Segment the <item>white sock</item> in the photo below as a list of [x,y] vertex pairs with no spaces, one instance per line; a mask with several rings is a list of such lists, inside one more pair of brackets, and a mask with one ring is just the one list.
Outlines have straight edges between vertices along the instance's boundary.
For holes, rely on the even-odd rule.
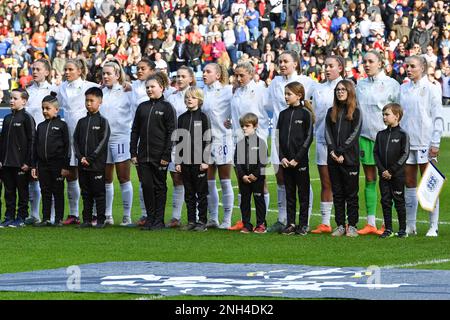
[[277,185],[278,206],[278,221],[284,224],[285,224],[287,220],[286,201],[286,192],[285,185]]
[[120,184],[121,193],[122,195],[123,209],[123,213],[124,217],[131,217],[131,212],[133,197],[133,187],[131,181],[130,181]]
[[208,180],[208,192],[207,199],[208,203],[209,219],[217,222],[218,220],[219,200],[218,190],[217,189],[215,180]]
[[241,197],[242,197],[240,193],[238,193],[238,206],[240,209],[241,201]]
[[79,180],[76,180],[68,182],[67,190],[69,205],[69,214],[73,216],[79,217],[79,207],[80,191],[80,187],[78,181]]
[[[96,219],[97,215],[97,208],[95,198],[93,202],[93,206],[92,215],[94,220]],[[105,215],[106,217],[106,214]]]
[[429,214],[430,224],[430,228],[436,229],[436,230],[438,229],[439,211],[439,200],[438,198],[435,209],[431,212]]
[[313,192],[312,186],[310,185],[309,203],[308,214],[308,226],[310,223],[310,219],[312,214],[313,202],[314,197]]
[[105,183],[105,188],[106,192],[105,196],[106,200],[105,215],[109,217],[112,216],[112,210],[114,195],[114,188],[113,183]]
[[330,226],[331,225],[330,221],[331,217],[331,213],[333,205],[333,202],[321,202],[320,205],[320,209],[322,217],[322,224]]
[[41,197],[41,190],[38,181],[33,181],[29,183],[29,193],[30,211],[30,215],[35,218],[40,219],[39,208],[40,201]]
[[172,218],[180,220],[181,218],[182,206],[183,206],[185,190],[183,185],[178,185],[180,186],[174,186],[173,190],[172,207]]
[[268,192],[266,193],[264,193],[264,199],[266,206],[266,211],[270,210],[269,209],[270,203],[270,193]]
[[372,226],[376,227],[376,220],[374,215],[368,215],[367,218],[367,224],[371,225]]
[[220,180],[222,192],[222,201],[224,213],[224,217],[223,220],[226,221],[231,221],[233,211],[234,199],[234,194],[231,181],[230,179],[222,179],[224,180]]
[[147,216],[147,212],[146,210],[144,198],[143,193],[142,186],[140,183],[139,188],[139,198],[141,211],[141,215],[142,217],[146,217]]
[[405,191],[405,198],[406,214],[406,218],[407,226],[414,228],[416,227],[416,219],[418,203],[416,192],[416,188],[407,188],[406,186]]
[[50,219],[51,223],[54,223],[55,221],[55,206],[54,197],[52,197],[51,208],[51,214]]

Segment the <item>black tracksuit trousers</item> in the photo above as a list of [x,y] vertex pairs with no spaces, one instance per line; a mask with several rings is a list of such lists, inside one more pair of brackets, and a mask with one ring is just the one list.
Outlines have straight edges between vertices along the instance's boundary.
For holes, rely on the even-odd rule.
[[381,195],[381,203],[383,211],[384,220],[385,228],[391,230],[392,230],[392,202],[394,202],[396,210],[398,215],[399,225],[399,230],[406,230],[406,219],[405,196],[404,192],[405,186],[405,177],[392,177],[391,180],[386,180],[381,177],[379,183]]
[[199,222],[206,224],[207,222],[207,198],[208,192],[207,171],[200,171],[200,165],[190,165],[182,164],[181,174],[185,191],[185,199],[187,210],[188,222],[196,223],[196,212],[198,207],[198,214]]
[[254,199],[256,210],[256,225],[258,226],[262,224],[266,225],[266,206],[264,198],[264,181],[266,180],[261,177],[255,181],[249,184],[244,183],[240,178],[239,181],[239,189],[241,196],[240,211],[241,209],[242,220],[245,228],[249,230],[253,230],[253,226],[251,223],[251,199],[252,193]]
[[347,210],[348,222],[350,226],[356,227],[359,219],[359,205],[358,201],[359,181],[359,166],[329,165],[328,168],[331,182],[333,195],[333,201],[335,209],[335,220],[338,226],[345,226],[346,222],[346,212]]
[[105,212],[106,204],[105,173],[104,171],[100,172],[96,171],[87,171],[79,167],[79,182],[81,190],[81,194],[83,201],[83,222],[87,222],[91,223],[92,221],[94,201],[95,203],[97,214],[97,224],[103,224],[106,219]]
[[[2,169],[3,173],[2,174],[5,191],[5,200],[6,206],[5,217],[6,219],[15,220],[16,218],[16,200],[17,202],[17,217],[25,220],[28,216],[29,187],[30,175],[30,171],[24,172],[20,168],[14,167],[3,167]],[[17,194],[18,196],[18,202],[17,199]]]
[[310,185],[309,166],[303,167],[299,166],[295,168],[284,168],[283,173],[286,192],[287,225],[296,224],[296,215],[297,193],[298,195],[300,205],[299,218],[299,225],[302,227],[308,225],[308,211],[309,207]]
[[139,178],[143,191],[143,195],[147,213],[146,228],[155,225],[164,226],[164,217],[167,194],[167,187],[166,183],[168,166],[163,166],[148,162],[142,163],[140,162],[137,166]]
[[57,223],[63,220],[64,214],[64,179],[61,175],[62,165],[48,164],[44,164],[40,163],[38,168],[39,178],[39,182],[41,190],[42,198],[42,205],[43,221],[49,221],[51,214],[52,198],[54,198],[55,214],[55,222]]

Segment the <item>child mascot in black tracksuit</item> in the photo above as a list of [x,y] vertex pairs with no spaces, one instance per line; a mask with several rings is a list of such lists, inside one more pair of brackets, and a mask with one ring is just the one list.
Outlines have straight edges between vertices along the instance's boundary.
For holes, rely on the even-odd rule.
[[[2,178],[5,189],[5,197],[6,205],[5,220],[0,227],[23,227],[28,214],[29,188],[30,172],[32,164],[32,156],[35,140],[35,123],[33,117],[24,109],[29,97],[27,92],[20,89],[12,90],[10,104],[12,112],[4,118],[0,143],[0,165]],[[16,191],[18,195],[17,214],[16,218]]]
[[96,206],[97,214],[97,228],[105,228],[105,214],[106,200],[105,196],[106,192],[105,187],[105,171],[107,155],[107,149],[110,133],[109,122],[100,114],[99,109],[102,102],[103,95],[102,90],[96,87],[92,87],[85,92],[85,97],[86,108],[88,112],[86,116],[78,121],[74,134],[74,149],[78,160],[79,174],[79,180],[83,202],[83,223],[78,227],[83,228],[92,227],[92,217],[94,201]]
[[65,121],[62,120],[58,114],[59,108],[59,104],[55,94],[46,96],[42,101],[42,108],[45,121],[41,122],[37,127],[35,148],[33,156],[33,164],[32,177],[39,180],[42,196],[42,207],[43,217],[42,222],[33,225],[38,227],[45,226],[51,226],[50,218],[52,202],[52,197],[54,198],[55,216],[54,226],[62,226],[62,222],[64,214],[64,178],[68,175],[69,171],[71,152],[68,127]]
[[[251,232],[260,233],[266,233],[266,214],[267,210],[264,198],[265,172],[265,167],[268,162],[268,157],[267,146],[264,140],[259,137],[256,132],[258,125],[258,116],[253,113],[248,113],[239,118],[244,137],[237,142],[234,155],[234,160],[241,198],[240,209],[244,226],[240,233],[247,233]],[[256,227],[254,228],[250,221],[251,219],[251,197],[253,193],[256,210]]]
[[383,211],[385,230],[380,236],[382,238],[388,238],[394,236],[392,225],[392,202],[394,201],[398,216],[399,224],[399,231],[396,236],[403,238],[407,236],[406,229],[405,186],[405,163],[408,158],[410,146],[408,134],[400,127],[399,123],[402,117],[403,113],[401,106],[395,103],[390,103],[383,108],[383,118],[387,128],[377,133],[374,149],[374,156],[380,178],[379,184],[381,195],[381,203]]
[[171,159],[172,143],[171,139],[176,123],[176,113],[172,105],[168,102],[164,100],[164,81],[160,76],[154,75],[149,78],[146,82],[147,94],[151,100],[141,103],[137,108],[132,127],[130,144],[131,162],[137,166],[139,178],[142,186],[145,205],[147,212],[147,219],[143,228],[145,230],[156,230],[164,228],[164,214],[167,195],[167,187],[166,182],[168,165]]
[[[338,227],[333,231],[332,236],[339,236],[358,237],[357,226],[359,215],[358,193],[359,187],[359,138],[361,130],[362,122],[361,112],[357,105],[355,90],[353,82],[346,80],[342,80],[337,85],[335,89],[333,106],[328,111],[326,117],[325,137],[327,143],[328,155],[327,160],[329,173],[332,186],[333,196],[333,201],[335,209],[335,219]],[[345,228],[346,222],[346,210],[348,217],[348,229]]]
[[[177,131],[175,135],[175,159],[176,171],[181,173],[185,190],[185,201],[187,206],[188,224],[182,229],[189,231],[206,231],[207,215],[207,197],[208,193],[207,170],[210,163],[211,147],[211,126],[210,121],[207,115],[201,111],[204,97],[202,90],[196,87],[190,87],[185,94],[185,103],[188,110],[179,116],[178,120]],[[196,212],[198,208],[198,221],[196,221]]]
[[[289,107],[280,113],[277,125],[278,144],[279,146],[278,151],[280,163],[283,166],[284,180],[286,190],[287,212],[287,224],[285,229],[280,233],[288,235],[295,234],[306,235],[308,231],[308,213],[310,193],[309,159],[308,152],[313,139],[313,131],[314,115],[309,101],[305,101],[305,90],[302,84],[298,82],[292,82],[285,86],[285,100]],[[300,204],[299,223],[296,227],[296,215],[297,191]]]

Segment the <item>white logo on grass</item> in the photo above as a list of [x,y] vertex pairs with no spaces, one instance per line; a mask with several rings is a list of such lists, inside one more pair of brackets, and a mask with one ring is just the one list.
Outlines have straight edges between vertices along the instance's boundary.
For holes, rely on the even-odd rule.
[[66,273],[68,276],[68,278],[66,282],[67,289],[72,291],[81,289],[81,269],[77,266],[71,266],[66,269]]
[[377,266],[372,266],[374,265],[367,267],[366,275],[368,276],[367,283],[369,289],[381,289],[381,285],[380,287],[381,281],[381,271],[379,267]]

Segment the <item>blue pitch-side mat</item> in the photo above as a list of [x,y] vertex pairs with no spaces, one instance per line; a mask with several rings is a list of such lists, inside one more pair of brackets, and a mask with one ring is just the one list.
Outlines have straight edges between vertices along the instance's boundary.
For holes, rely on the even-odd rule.
[[110,263],[90,264],[58,269],[10,274],[0,274],[0,291],[57,292],[68,291],[81,292],[153,294],[168,296],[179,295],[215,295],[260,296],[303,298],[330,298],[375,299],[391,300],[396,299],[450,299],[450,271],[430,270],[362,268],[319,267],[296,265],[198,263],[172,262],[108,262]]

